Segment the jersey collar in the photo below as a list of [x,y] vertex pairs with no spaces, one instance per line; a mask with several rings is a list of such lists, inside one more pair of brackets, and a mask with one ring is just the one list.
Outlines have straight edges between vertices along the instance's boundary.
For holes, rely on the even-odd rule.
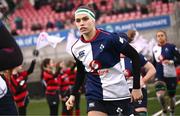
[[85,40],[83,36],[80,37],[82,38],[80,38],[82,42],[87,43],[94,41],[97,37],[101,31],[98,29],[97,28],[95,36],[91,39],[89,40]]

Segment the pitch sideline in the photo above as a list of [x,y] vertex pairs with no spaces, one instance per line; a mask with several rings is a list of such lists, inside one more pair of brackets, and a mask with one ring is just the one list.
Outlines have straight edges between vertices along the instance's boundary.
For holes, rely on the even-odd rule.
[[[162,110],[161,110],[156,113],[151,116],[159,116],[162,112]],[[179,100],[174,104],[176,105],[180,104],[180,100]],[[170,108],[168,105],[168,110]]]

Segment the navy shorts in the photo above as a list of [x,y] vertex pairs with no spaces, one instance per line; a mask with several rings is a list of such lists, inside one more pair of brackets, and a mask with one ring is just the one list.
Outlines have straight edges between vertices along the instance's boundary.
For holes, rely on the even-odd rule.
[[177,82],[177,78],[175,77],[171,77],[173,78],[164,78],[164,82],[166,83],[168,94],[170,96],[174,96],[176,93]]
[[18,115],[18,114],[14,101],[12,96],[9,90],[9,88],[5,96],[1,98],[0,99],[0,115]]
[[123,100],[110,101],[96,100],[87,100],[87,112],[92,111],[98,111],[103,112],[109,115],[117,116],[121,114],[125,115],[129,115],[133,114],[133,110],[130,104],[130,99],[125,99]]
[[143,107],[147,107],[147,89],[145,88],[140,89],[142,90],[143,98],[142,100],[138,100],[138,101],[132,103],[135,109],[136,108]]
[[175,77],[171,78],[164,78],[165,84],[166,82],[167,90],[176,90],[177,82],[177,78]]

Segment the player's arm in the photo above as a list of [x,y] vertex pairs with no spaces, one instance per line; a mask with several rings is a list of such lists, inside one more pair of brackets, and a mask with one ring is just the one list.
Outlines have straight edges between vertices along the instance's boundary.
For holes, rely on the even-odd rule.
[[67,109],[68,110],[72,109],[73,105],[74,107],[75,96],[78,92],[78,91],[82,85],[85,79],[85,68],[83,64],[78,59],[74,57],[76,62],[77,68],[77,72],[76,76],[75,83],[72,88],[70,96],[66,103]]
[[34,71],[35,63],[36,65],[36,60],[34,60],[36,59],[32,60],[31,64],[28,70],[27,69],[28,75],[32,73]]
[[139,55],[135,49],[131,46],[128,44],[127,44],[123,50],[122,52],[125,56],[129,57],[132,61],[132,67],[133,83],[133,88],[131,93],[132,95],[133,100],[136,101],[140,99],[142,99],[143,96],[142,93],[140,86],[140,59]]
[[132,74],[134,78],[133,79],[133,89],[140,89],[140,60],[139,55],[135,49],[127,43],[125,47],[122,51],[123,54],[128,57],[132,60],[132,70],[133,68],[132,73]]
[[146,75],[142,78],[144,79],[142,79],[144,84],[148,84],[146,83],[153,78],[154,78],[154,77],[156,73],[156,71],[155,67],[152,65],[153,64],[148,61],[144,66],[146,73]]
[[135,101],[142,98],[142,93],[140,87],[140,60],[139,55],[135,49],[131,46],[130,46],[126,40],[128,39],[126,38],[124,38],[116,34],[113,34],[113,38],[114,39],[110,40],[115,52],[120,55],[120,53],[121,53],[128,57],[132,60],[132,76],[134,77],[133,80],[133,85],[132,96]]
[[176,64],[180,64],[180,54],[177,48],[178,47],[174,47],[174,49],[173,53],[176,59],[174,62]]
[[80,61],[76,58],[75,57],[77,69],[76,79],[75,77],[75,83],[72,88],[71,95],[73,95],[77,94],[81,86],[82,86],[85,79],[85,68],[81,61]]
[[0,22],[0,37],[1,35],[0,42],[0,71],[7,69],[13,68],[20,65],[21,63],[22,65],[23,57],[21,51],[19,47],[15,41],[15,40],[8,31],[1,21]]

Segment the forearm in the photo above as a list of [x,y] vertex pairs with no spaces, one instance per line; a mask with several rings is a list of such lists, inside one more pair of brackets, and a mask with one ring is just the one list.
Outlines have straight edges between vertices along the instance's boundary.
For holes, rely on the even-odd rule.
[[148,63],[144,66],[147,72],[146,74],[143,78],[143,82],[146,83],[153,78],[154,78],[155,74],[156,74],[156,70],[152,64],[148,62],[146,62]]
[[77,71],[75,82],[74,86],[72,88],[71,94],[73,95],[77,94],[80,88],[83,84],[85,79],[85,68],[82,63],[81,61],[80,63],[80,61],[76,59]]
[[34,70],[35,64],[36,64],[36,60],[32,60],[31,64],[27,72],[29,73],[27,74],[31,74]]
[[75,83],[72,88],[71,94],[73,95],[77,94],[80,88],[83,84],[85,79],[85,73],[84,72],[80,72],[78,73],[77,73],[75,81]]

